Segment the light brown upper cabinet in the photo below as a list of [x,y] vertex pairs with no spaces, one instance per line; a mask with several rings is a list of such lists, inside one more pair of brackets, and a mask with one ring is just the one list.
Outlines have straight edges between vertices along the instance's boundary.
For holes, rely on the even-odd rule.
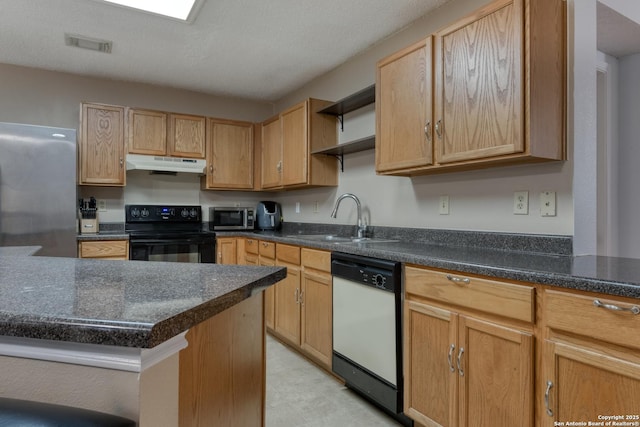
[[205,117],[170,113],[168,116],[168,155],[174,157],[205,158],[205,131],[206,121]]
[[[565,160],[565,6],[563,0],[496,0],[470,15],[443,28],[433,36],[433,79],[428,81],[430,62],[428,48],[430,37],[424,44],[424,63],[421,58],[420,42],[414,46],[415,53],[393,55],[378,62],[377,140],[376,144],[377,172],[383,174],[413,175],[530,161]],[[433,113],[428,112],[429,98],[429,87],[433,87]],[[406,159],[412,151],[419,160],[413,162]],[[424,144],[415,148],[420,133]],[[429,144],[432,148],[433,158],[428,156]],[[409,108],[412,102],[416,111]]]
[[124,107],[100,104],[82,103],[80,111],[80,123],[81,133],[78,147],[79,153],[79,184],[84,185],[109,186],[125,186],[125,180],[125,136],[124,132],[125,112]]
[[131,108],[128,111],[128,152],[138,154],[179,157],[200,158],[205,158],[205,129],[206,121],[205,117]]
[[[419,167],[431,165],[433,156],[432,105],[432,66],[431,62],[433,39],[429,37],[378,62],[376,90],[376,170],[381,173],[402,169]],[[416,124],[422,123],[422,127]]]
[[206,183],[205,189],[221,189],[252,190],[254,186],[254,164],[253,159],[254,153],[253,130],[253,124],[249,122],[234,121],[208,118],[207,123],[207,171],[205,179]]
[[282,150],[280,121],[279,116],[276,116],[262,123],[262,148],[261,185],[263,189],[274,188],[280,187],[281,183],[281,173],[282,169],[281,150]]
[[127,115],[128,119],[128,153],[136,154],[166,156],[167,154],[167,114],[160,111],[147,110],[130,108]]
[[322,155],[311,155],[313,151],[336,145],[337,139],[336,123],[333,117],[316,113],[331,102],[314,99],[308,99],[280,113],[278,117],[267,120],[262,126],[262,189],[289,188],[298,188],[320,186],[337,186],[337,161],[333,158]]

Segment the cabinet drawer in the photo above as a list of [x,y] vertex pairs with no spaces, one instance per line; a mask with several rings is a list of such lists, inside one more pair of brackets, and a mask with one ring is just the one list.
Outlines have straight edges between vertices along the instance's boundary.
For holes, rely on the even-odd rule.
[[283,244],[278,244],[276,250],[277,254],[277,258],[279,262],[284,262],[296,265],[300,265],[301,256],[300,255],[300,247],[287,245]]
[[640,315],[636,315],[629,311],[618,311],[609,306],[609,308],[596,306],[596,299],[599,303],[624,309],[631,309],[640,305],[621,301],[614,298],[597,296],[579,295],[560,291],[546,290],[543,305],[544,309],[543,314],[548,326],[554,329],[580,334],[608,342],[629,347],[640,348]]
[[117,241],[85,241],[80,243],[80,258],[121,258],[128,259],[128,245],[126,240],[119,240]]
[[248,253],[258,255],[259,253],[258,244],[259,246],[259,241],[256,239],[246,239],[245,242],[245,252]]
[[331,252],[326,251],[303,248],[301,252],[302,264],[305,267],[312,268],[317,270],[324,271],[330,273],[331,271]]
[[259,244],[259,252],[260,256],[266,258],[275,259],[275,250],[276,246],[275,243],[271,242],[264,241],[260,241]]
[[411,267],[405,267],[405,290],[407,294],[413,294],[443,302],[498,315],[529,322],[534,322],[535,304],[535,288],[531,286],[515,284],[468,276],[453,272],[449,273]]

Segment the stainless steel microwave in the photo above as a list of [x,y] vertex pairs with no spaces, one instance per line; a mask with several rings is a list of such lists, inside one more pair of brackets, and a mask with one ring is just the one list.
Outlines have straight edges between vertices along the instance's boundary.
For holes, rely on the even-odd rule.
[[209,207],[209,230],[254,230],[254,209],[246,207]]

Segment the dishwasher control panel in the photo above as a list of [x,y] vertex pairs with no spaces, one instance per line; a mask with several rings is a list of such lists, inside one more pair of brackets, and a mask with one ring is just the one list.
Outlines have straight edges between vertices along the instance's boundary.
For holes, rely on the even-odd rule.
[[386,291],[395,292],[396,288],[400,286],[400,263],[379,259],[339,253],[332,253],[332,276],[341,278],[374,287]]

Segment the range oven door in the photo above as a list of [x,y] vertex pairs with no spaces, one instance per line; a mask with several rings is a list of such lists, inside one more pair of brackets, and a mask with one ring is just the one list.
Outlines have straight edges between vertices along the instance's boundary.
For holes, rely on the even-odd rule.
[[169,237],[147,236],[130,236],[130,260],[175,262],[204,263],[215,263],[215,236],[207,235],[197,235],[193,236]]

